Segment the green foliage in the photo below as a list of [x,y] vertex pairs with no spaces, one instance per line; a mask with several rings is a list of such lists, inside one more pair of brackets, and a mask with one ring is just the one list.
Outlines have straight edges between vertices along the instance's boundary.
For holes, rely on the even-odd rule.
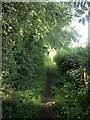
[[[86,23],[84,22],[89,21],[90,17],[90,15],[88,13],[89,13],[88,11],[88,9],[90,2],[84,1],[79,2],[81,1],[76,1],[78,2],[74,2],[74,6],[76,11],[75,16],[80,18],[79,19],[78,22],[79,20],[79,24],[81,21],[84,26],[85,24]],[[84,17],[82,17],[83,14]],[[86,12],[88,12],[87,14]]]
[[70,120],[74,119],[72,120],[78,119],[82,120],[86,113],[84,112],[83,111],[83,110],[80,106],[78,100],[78,92],[74,89],[74,85],[73,82],[74,83],[73,79],[74,79],[73,77],[71,81],[73,81],[72,83],[69,81],[66,79],[66,81],[65,78],[61,79],[58,80],[62,82],[63,80],[63,84],[62,88],[61,86],[58,82],[57,80],[58,88],[54,86],[56,86],[57,85],[53,84],[53,89],[54,93],[53,93],[55,98],[53,99],[57,100],[54,102],[56,102],[55,107],[54,109],[56,114],[56,118],[61,118],[61,120],[65,119]]
[[79,14],[83,14],[86,13],[82,10],[78,9],[77,11]]
[[[87,94],[86,90],[84,88],[80,89],[77,91],[76,87],[77,83],[76,84],[76,79],[70,76],[64,76],[66,75],[62,76],[62,74],[58,79],[58,76],[55,80],[55,77],[53,83],[52,88],[53,94],[53,98],[55,101],[55,105],[54,110],[55,114],[55,118],[63,120],[67,119],[68,120],[83,120],[87,118],[88,119],[90,118],[89,115],[90,110],[89,112],[90,105],[89,102],[89,96]],[[77,82],[79,82],[78,80]]]
[[85,67],[83,66],[87,67],[88,57],[88,48],[87,50],[88,47],[84,48],[72,48],[67,50],[63,50],[63,49],[58,52],[55,58],[56,64],[58,65],[59,69],[63,69],[60,71],[65,71],[63,72],[73,69],[74,70],[80,68],[81,67]]
[[[65,48],[64,49],[68,47],[68,46],[71,42],[72,40],[76,42],[76,40],[77,42],[79,37],[80,37],[78,33],[72,28],[68,25],[63,28],[60,28],[60,26],[54,27],[56,28],[49,33],[48,34],[47,39],[49,43],[52,47],[53,48],[55,48],[57,50],[61,48]],[[69,25],[69,23],[71,19],[68,19],[67,25],[68,23]]]
[[[47,43],[51,45],[50,39],[46,39],[47,32],[49,36],[51,31],[58,27],[63,27],[68,24],[71,21],[72,17],[72,13],[70,12],[72,8],[72,4],[62,3],[59,4],[55,3],[56,4],[48,3],[39,3],[41,4],[35,3],[30,3],[26,4],[22,3],[3,3],[2,6],[2,13],[3,17],[2,26],[3,30],[2,37],[3,47],[2,51],[3,55],[3,79],[4,87],[3,89],[11,88],[20,89],[24,89],[24,87],[29,85],[31,85],[27,83],[30,83],[34,81],[40,72],[42,65],[44,62],[44,54],[46,53],[47,47],[46,48]],[[68,32],[65,32],[65,37],[69,35],[68,40],[70,42],[71,38]],[[62,44],[62,38],[58,38],[61,39],[60,42]],[[58,42],[55,44],[58,45]]]
[[[43,86],[43,82],[45,78],[45,75],[39,79],[38,76],[40,76],[44,70],[44,53],[45,55],[47,49],[46,44],[47,43],[46,36],[54,27],[58,25],[63,27],[64,25],[62,26],[62,22],[68,20],[69,15],[71,7],[69,4],[64,7],[62,3],[58,5],[59,4],[47,3],[33,3],[31,2],[27,4],[21,3],[14,3],[10,2],[12,3],[2,3],[2,14],[3,18],[2,23],[2,30],[3,28],[2,35],[2,50],[3,58],[2,56],[3,62],[3,89],[2,87],[3,95],[3,117],[13,118],[14,117],[37,117],[42,109],[40,109],[41,103]],[[61,17],[64,15],[65,13],[65,17]],[[35,105],[38,104],[40,105]]]
[[28,86],[24,85],[26,88],[27,89],[23,89],[21,92],[21,90],[13,91],[8,95],[7,93],[6,97],[4,93],[3,108],[3,117],[5,118],[9,117],[7,118],[37,118],[41,117],[40,114],[42,114],[44,107],[43,109],[42,102],[43,96],[42,96],[44,88],[45,80],[46,79],[44,71],[43,71],[39,77],[38,75],[38,78],[36,82],[32,84],[32,85],[29,89]]
[[84,48],[73,48],[66,50],[68,51],[64,50],[58,51],[57,55],[55,57],[56,64],[58,67],[58,71],[59,77],[57,76],[54,78],[52,87],[53,93],[53,98],[55,101],[55,106],[54,110],[56,114],[56,118],[58,119],[65,120],[65,119],[70,120],[79,120],[90,119],[89,115],[90,111],[90,105],[89,100],[90,98],[88,94],[87,93],[87,88],[85,86],[84,80],[83,76],[84,72],[83,68],[85,67],[87,71],[88,72],[89,72],[88,67],[88,63],[87,65],[88,59],[88,51],[89,46],[88,46]]
[[[42,99],[43,101],[43,93],[46,77],[46,71],[48,66],[50,67],[52,74],[53,78],[52,91],[56,102],[55,109],[56,117],[64,119],[82,119],[86,117],[89,112],[88,108],[81,107],[81,104],[88,98],[83,95],[82,88],[83,82],[82,84],[81,79],[83,72],[83,68],[84,66],[88,72],[89,70],[87,67],[87,60],[89,66],[89,62],[86,58],[88,54],[87,48],[68,49],[68,46],[72,40],[76,41],[78,35],[74,29],[70,28],[70,25],[69,25],[72,20],[73,16],[72,8],[73,3],[61,2],[63,3],[42,3],[44,2],[38,3],[33,2],[27,3],[18,3],[20,2],[15,3],[11,2],[12,3],[7,3],[3,2],[2,5],[2,14],[3,18],[2,23],[2,51],[3,69],[2,67],[3,75],[3,81],[2,79],[3,84],[2,88],[3,100],[3,117],[6,118],[39,118],[43,111]],[[56,48],[56,51],[60,51],[57,54],[55,60],[56,64],[54,64],[54,61],[51,61],[47,54],[49,48]],[[82,101],[78,101],[82,95]],[[86,112],[82,112],[84,108]],[[87,105],[90,103],[84,103]],[[87,8],[82,8],[85,10]],[[58,50],[64,49],[61,51]],[[83,22],[84,24],[84,19]]]

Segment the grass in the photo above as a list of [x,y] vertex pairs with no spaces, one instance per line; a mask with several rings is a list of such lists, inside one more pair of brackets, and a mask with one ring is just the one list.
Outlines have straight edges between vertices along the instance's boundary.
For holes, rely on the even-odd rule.
[[[6,118],[36,118],[40,117],[40,113],[41,115],[43,111],[42,99],[43,101],[43,94],[45,82],[46,78],[45,69],[44,67],[42,71],[38,76],[37,79],[33,82],[32,86],[30,85],[29,84],[31,83],[27,84],[29,85],[25,87],[29,89],[18,90],[14,91],[10,94],[8,96],[7,98],[6,96],[4,100],[3,98],[3,117]],[[30,86],[30,88],[28,87]]]
[[42,70],[38,75],[37,79],[34,81],[32,85],[30,85],[30,81],[27,85],[29,86],[26,86],[27,89],[12,91],[9,95],[5,96],[5,99],[3,99],[3,118],[40,118],[43,113],[44,109],[42,102],[44,98],[43,97],[44,88],[46,79],[47,79],[46,72],[48,65],[51,69],[52,75],[53,75],[52,79],[52,91],[53,101],[55,101],[54,110],[55,115],[56,119],[65,120],[82,120],[89,119],[90,107],[89,103],[89,99],[86,94],[86,92],[78,91],[74,88],[75,80],[73,77],[67,76],[63,76],[60,74],[56,65],[48,59],[48,61],[45,61],[45,66],[42,66]]

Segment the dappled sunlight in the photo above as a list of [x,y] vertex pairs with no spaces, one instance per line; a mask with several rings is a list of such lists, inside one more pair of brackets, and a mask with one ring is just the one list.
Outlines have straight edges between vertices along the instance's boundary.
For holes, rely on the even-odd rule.
[[[33,104],[37,105],[41,104],[41,99],[42,99],[40,94],[37,93],[36,90],[32,89],[34,90],[32,90],[18,91],[15,93],[14,94],[15,99],[18,99],[19,103],[21,101],[24,103],[28,103],[32,102]],[[12,95],[12,97],[13,97],[13,96]]]
[[[79,1],[75,8],[76,2],[72,3],[73,2],[67,3],[68,2],[58,3],[47,3],[49,4],[44,3],[32,2],[27,3],[29,4],[19,3],[3,3],[2,5],[3,21],[2,19],[3,28],[2,26],[3,31],[2,33],[3,41],[2,54],[3,52],[2,60],[3,58],[2,78],[0,74],[0,80],[2,79],[3,85],[1,89],[2,91],[3,111],[2,109],[3,114],[3,118],[15,119],[20,118],[50,118],[55,117],[55,119],[66,120],[89,120],[90,116],[90,84],[89,77],[90,79],[89,68],[87,67],[87,63],[89,66],[88,56],[88,52],[89,48],[88,46],[82,47],[79,46],[79,41],[77,47],[72,47],[71,45],[72,41],[76,43],[79,39],[80,35],[79,35],[77,30],[71,24],[73,17],[81,13],[82,15],[87,9],[82,1],[80,4]],[[86,17],[90,17],[90,14],[81,20],[84,25],[86,21]],[[78,11],[79,6],[81,6],[81,10]],[[83,29],[85,33],[85,30],[83,25]],[[90,2],[88,6],[90,7]],[[1,96],[1,90],[0,93]]]
[[13,116],[8,117],[12,119],[13,119],[17,118],[15,119],[20,118],[26,118],[24,119],[29,118],[39,118],[42,116],[39,114],[42,114],[44,110],[44,106],[43,108],[42,104],[38,104],[34,102],[30,101],[29,102],[25,101],[22,101],[22,99],[17,99],[16,101],[14,100],[7,101],[3,101],[4,105],[3,106],[5,110],[5,112],[3,110],[4,119],[5,117],[5,113],[7,116],[8,113],[7,108],[8,106],[8,109],[13,110],[8,112],[11,113],[12,111]]

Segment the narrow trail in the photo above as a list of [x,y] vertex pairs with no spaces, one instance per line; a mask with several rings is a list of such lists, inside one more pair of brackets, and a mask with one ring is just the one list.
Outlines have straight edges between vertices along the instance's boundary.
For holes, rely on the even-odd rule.
[[54,117],[53,114],[53,104],[54,106],[52,99],[52,91],[51,87],[52,81],[52,74],[50,68],[48,67],[47,71],[46,75],[47,73],[47,78],[44,91],[44,103],[43,101],[44,109],[43,118],[53,118]]

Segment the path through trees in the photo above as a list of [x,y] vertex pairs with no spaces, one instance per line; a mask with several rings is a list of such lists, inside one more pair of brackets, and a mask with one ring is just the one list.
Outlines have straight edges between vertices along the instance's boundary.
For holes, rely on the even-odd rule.
[[51,87],[52,83],[52,73],[49,67],[48,66],[47,71],[46,75],[47,73],[47,78],[44,91],[44,99],[43,103],[44,107],[44,112],[42,117],[45,118],[53,118],[54,117],[53,114],[53,107],[54,105],[52,99],[52,91]]

